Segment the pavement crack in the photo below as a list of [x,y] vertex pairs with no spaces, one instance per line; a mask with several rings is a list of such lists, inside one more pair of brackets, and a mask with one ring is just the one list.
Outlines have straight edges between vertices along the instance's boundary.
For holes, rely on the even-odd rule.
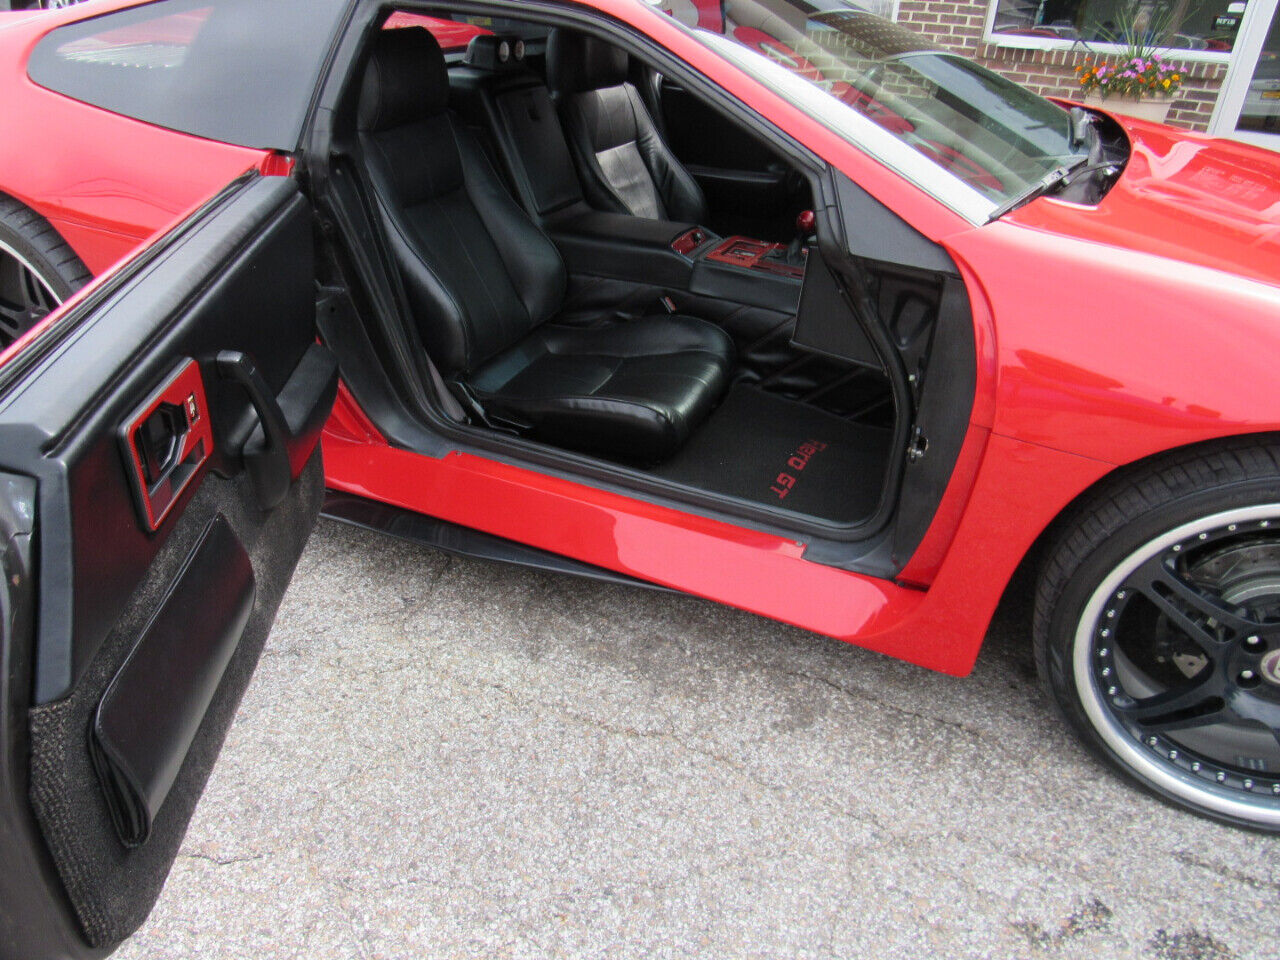
[[939,725],[958,731],[980,742],[988,742],[987,734],[958,721],[913,711],[878,697],[862,688],[846,686],[836,681],[801,671],[783,670],[784,675],[825,686],[849,698],[860,701],[866,701],[901,716]]
[[[454,676],[459,683],[476,684],[499,693],[514,703],[524,707],[535,706],[540,707],[565,720],[599,729],[609,734],[636,739],[661,740],[675,744],[684,750],[707,759],[742,779],[778,796],[792,796],[796,791],[795,785],[780,785],[761,778],[742,763],[733,758],[698,745],[670,732],[661,730],[646,730],[614,723],[568,709],[560,704],[531,697],[523,697],[504,685],[489,681]],[[820,796],[811,796],[811,802],[825,810],[834,817],[851,820],[864,824],[882,832],[890,830],[887,825],[866,813],[839,806]]]
[[[344,901],[344,896],[338,896],[333,902],[333,906],[345,919],[351,932],[354,944],[363,960],[372,960],[372,955],[368,941],[369,940],[367,932],[360,923],[356,913]],[[355,891],[352,885],[341,878],[336,878],[333,883],[349,898],[355,896]]]
[[1222,864],[1203,859],[1188,851],[1175,851],[1172,855],[1174,859],[1185,865],[1202,869],[1228,881],[1241,884],[1255,890],[1270,893],[1280,892],[1280,882],[1259,878]]
[[426,591],[422,601],[430,601],[434,596],[437,591],[442,580],[451,568],[455,559],[453,555],[446,553],[444,556],[444,560],[435,571],[428,582]]
[[266,854],[258,854],[221,858],[207,854],[195,852],[183,852],[179,856],[184,859],[192,859],[206,861],[219,866],[226,866],[262,860],[266,858]]

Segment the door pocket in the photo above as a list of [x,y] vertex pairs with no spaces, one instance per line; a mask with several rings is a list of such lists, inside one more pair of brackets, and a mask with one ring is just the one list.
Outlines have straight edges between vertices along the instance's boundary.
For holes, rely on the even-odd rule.
[[248,622],[256,592],[251,560],[227,520],[220,513],[210,522],[121,668],[111,681],[95,713],[90,742],[91,758],[119,839],[128,848],[146,843],[153,823],[173,785]]

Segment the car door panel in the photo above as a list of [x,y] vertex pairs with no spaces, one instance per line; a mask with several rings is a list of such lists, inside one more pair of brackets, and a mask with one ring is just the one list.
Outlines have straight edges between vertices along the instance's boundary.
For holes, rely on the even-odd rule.
[[[141,925],[160,892],[324,497],[318,433],[336,392],[336,363],[314,340],[315,295],[310,209],[291,180],[255,177],[234,186],[173,236],[69,330],[36,366],[0,397],[0,471],[31,487],[35,549],[34,627],[6,620],[5,655],[11,665],[0,715],[7,762],[0,783],[0,828],[19,857],[0,894],[22,887],[24,923],[0,930],[0,957],[102,956]],[[9,582],[11,606],[23,592]]]

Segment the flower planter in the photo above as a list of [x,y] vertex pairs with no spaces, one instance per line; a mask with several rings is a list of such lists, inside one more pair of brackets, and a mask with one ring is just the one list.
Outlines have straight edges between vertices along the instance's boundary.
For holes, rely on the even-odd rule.
[[1093,90],[1085,94],[1084,101],[1085,105],[1109,112],[1160,123],[1165,122],[1173,102],[1171,97],[1138,97],[1116,94],[1104,98]]

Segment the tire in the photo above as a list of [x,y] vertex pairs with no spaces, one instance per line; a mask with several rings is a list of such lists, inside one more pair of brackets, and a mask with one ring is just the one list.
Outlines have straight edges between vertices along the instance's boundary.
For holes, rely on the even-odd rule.
[[1203,816],[1267,832],[1280,832],[1280,438],[1244,438],[1167,455],[1110,483],[1068,517],[1050,544],[1037,587],[1034,622],[1035,652],[1041,681],[1067,721],[1092,751],[1150,792]]
[[81,260],[45,219],[16,200],[0,195],[0,349],[11,343],[58,305],[87,283],[91,275]]

